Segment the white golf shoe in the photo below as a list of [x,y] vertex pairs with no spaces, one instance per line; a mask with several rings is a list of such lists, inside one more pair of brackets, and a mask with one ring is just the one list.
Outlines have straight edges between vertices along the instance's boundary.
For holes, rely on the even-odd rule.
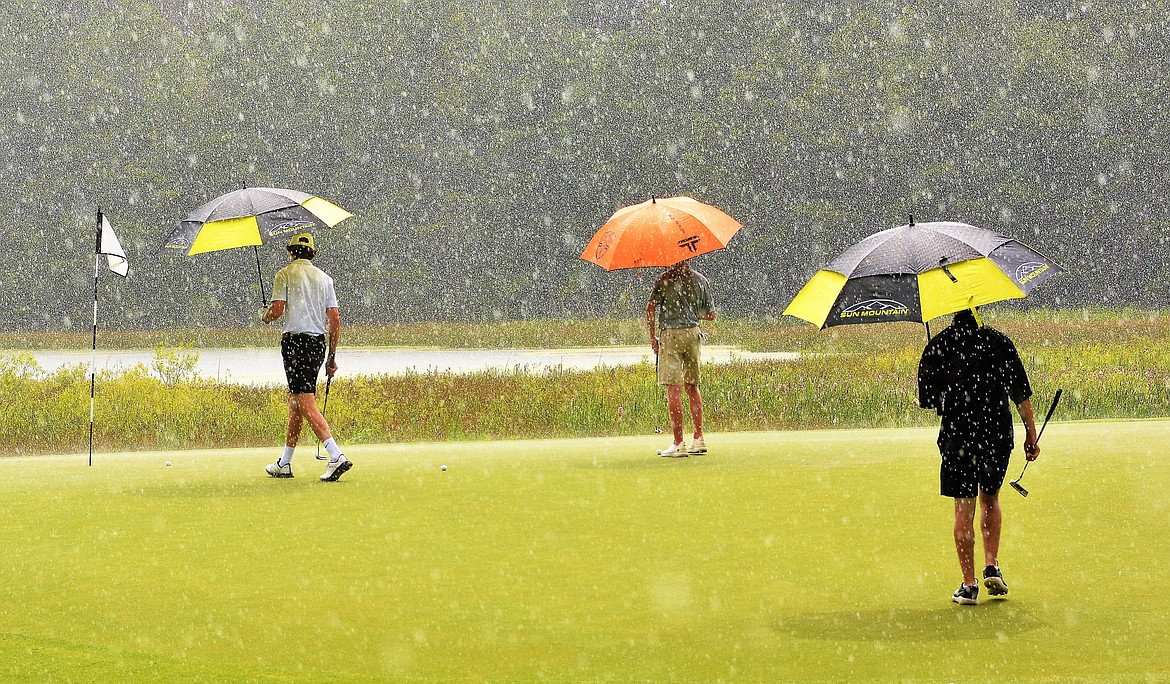
[[322,482],[331,482],[336,481],[354,465],[344,455],[340,455],[337,460],[330,460],[327,465],[326,471],[319,477]]
[[678,444],[673,444],[666,449],[658,450],[657,453],[659,456],[671,458],[684,458],[688,456],[687,449],[685,443],[680,443]]
[[693,439],[687,451],[688,455],[699,455],[708,453],[703,437]]
[[291,468],[291,463],[281,466],[278,462],[267,465],[265,469],[269,476],[275,478],[294,478]]

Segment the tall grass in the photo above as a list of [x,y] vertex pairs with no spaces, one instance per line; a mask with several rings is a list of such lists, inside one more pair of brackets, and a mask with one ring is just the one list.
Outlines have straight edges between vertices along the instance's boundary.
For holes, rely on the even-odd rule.
[[[643,434],[667,428],[663,390],[656,386],[652,363],[632,367],[581,372],[560,369],[544,374],[512,370],[463,375],[447,373],[411,373],[403,376],[339,377],[333,383],[327,416],[341,444]],[[825,331],[793,326],[757,327],[733,320],[725,329],[752,347],[804,351],[799,361],[741,361],[704,368],[703,389],[708,430],[716,431],[936,425],[937,417],[914,406],[916,366],[925,338],[922,328],[908,325],[863,326]],[[1161,316],[1097,318],[1054,314],[1044,317],[1017,316],[991,322],[1015,340],[1030,373],[1040,411],[1059,386],[1067,391],[1057,419],[1170,417],[1170,320]],[[284,389],[224,385],[191,376],[184,355],[160,347],[156,364],[98,376],[95,441],[102,450],[118,450],[274,446],[281,444],[287,408]],[[0,354],[0,454],[83,451],[88,437],[89,379],[83,366],[44,374],[28,356]],[[489,326],[498,341],[507,335]],[[314,443],[306,429],[303,443]]]

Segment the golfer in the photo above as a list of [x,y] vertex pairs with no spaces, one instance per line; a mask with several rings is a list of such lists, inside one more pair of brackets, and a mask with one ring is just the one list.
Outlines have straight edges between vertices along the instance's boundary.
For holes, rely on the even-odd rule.
[[[703,407],[700,389],[700,351],[702,334],[699,326],[701,320],[712,321],[716,316],[709,282],[685,260],[672,266],[657,278],[646,308],[646,315],[651,347],[657,357],[658,384],[667,386],[668,409],[673,431],[672,446],[658,452],[661,456],[675,458],[707,453],[703,432]],[[688,397],[694,437],[688,447],[684,442],[683,429],[683,413],[681,395],[684,388]]]
[[279,460],[265,467],[271,477],[292,479],[291,461],[305,419],[329,454],[329,460],[325,471],[320,477],[321,481],[337,481],[353,464],[342,454],[331,433],[329,425],[318,409],[315,396],[317,377],[323,363],[328,377],[332,378],[337,370],[336,353],[340,332],[339,308],[332,278],[311,263],[316,254],[312,234],[305,233],[294,236],[286,248],[292,263],[276,272],[273,290],[273,302],[259,311],[261,322],[268,323],[284,316],[284,324],[281,347],[289,391],[288,405],[289,413],[284,451]]
[[1039,454],[1028,376],[1013,343],[1005,334],[979,324],[974,309],[955,313],[952,324],[930,340],[923,353],[918,370],[919,406],[936,410],[942,419],[937,443],[941,453],[941,494],[954,499],[954,541],[963,577],[962,583],[951,599],[962,605],[977,605],[979,588],[974,562],[974,518],[977,499],[980,506],[984,559],[983,582],[991,596],[1003,596],[1009,591],[997,561],[1003,520],[998,495],[1004,481],[1014,440],[1011,404],[1015,404],[1026,429],[1024,449],[1028,461],[1035,460]]

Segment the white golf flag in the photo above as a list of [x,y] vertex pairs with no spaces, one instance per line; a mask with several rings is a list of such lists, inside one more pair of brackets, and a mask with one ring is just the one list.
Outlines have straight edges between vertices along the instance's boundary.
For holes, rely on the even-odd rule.
[[99,240],[97,253],[107,255],[108,265],[111,271],[123,277],[128,276],[128,262],[124,251],[107,218],[102,214],[101,219],[101,232]]

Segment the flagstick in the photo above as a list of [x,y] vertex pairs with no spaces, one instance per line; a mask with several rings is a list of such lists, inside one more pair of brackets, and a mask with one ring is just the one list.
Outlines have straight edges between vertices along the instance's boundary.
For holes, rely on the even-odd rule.
[[98,280],[100,267],[101,247],[101,221],[102,215],[99,207],[97,218],[95,256],[94,287],[92,341],[91,376],[90,416],[89,431],[89,456],[88,465],[92,467],[94,436],[95,391],[96,379],[96,340],[98,305]]

